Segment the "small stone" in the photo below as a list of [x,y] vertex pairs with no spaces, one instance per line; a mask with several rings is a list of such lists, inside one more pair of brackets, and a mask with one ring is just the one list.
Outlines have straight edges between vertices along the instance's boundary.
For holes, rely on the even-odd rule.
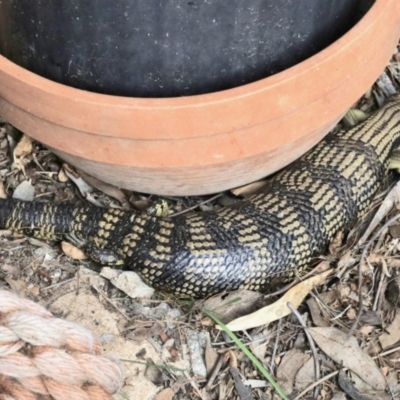
[[127,294],[130,298],[148,298],[152,297],[154,293],[154,289],[146,285],[141,279],[138,274],[132,271],[120,271],[113,269],[109,267],[106,267],[101,270],[101,276],[110,280],[112,284],[120,290]]
[[33,201],[35,192],[35,188],[34,187],[29,181],[25,180],[24,179],[15,189],[12,197],[15,199],[26,201]]
[[204,351],[201,346],[200,342],[201,340],[197,332],[193,330],[190,330],[187,335],[187,342],[190,354],[191,364],[193,373],[197,376],[205,378],[207,375],[207,371],[204,359],[203,357]]

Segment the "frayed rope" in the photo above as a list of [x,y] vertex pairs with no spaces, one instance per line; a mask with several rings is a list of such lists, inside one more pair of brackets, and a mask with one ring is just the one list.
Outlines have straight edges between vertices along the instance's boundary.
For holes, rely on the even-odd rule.
[[113,395],[121,388],[123,376],[121,367],[117,360],[101,355],[101,347],[90,331],[74,323],[54,317],[49,311],[29,300],[23,299],[7,291],[0,290],[0,400],[35,400],[45,398],[49,400],[111,400]]

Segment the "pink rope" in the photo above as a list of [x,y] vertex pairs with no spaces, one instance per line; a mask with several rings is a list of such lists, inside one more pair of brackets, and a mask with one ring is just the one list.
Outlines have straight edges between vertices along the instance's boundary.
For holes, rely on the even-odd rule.
[[90,331],[74,323],[54,317],[44,308],[29,300],[22,299],[12,293],[0,290],[0,400],[36,400],[46,395],[46,399],[63,400],[111,400],[113,394],[117,393],[122,384],[123,377],[121,367],[117,361],[102,355],[100,343],[94,338]]

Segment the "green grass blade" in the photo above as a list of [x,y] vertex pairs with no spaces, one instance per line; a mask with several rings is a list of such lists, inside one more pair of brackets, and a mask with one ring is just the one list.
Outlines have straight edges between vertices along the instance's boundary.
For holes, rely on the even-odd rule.
[[270,374],[264,367],[262,364],[251,352],[232,331],[224,324],[218,319],[212,311],[207,310],[203,310],[203,312],[215,321],[219,325],[234,342],[239,348],[252,362],[257,368],[260,372],[270,383],[276,391],[277,394],[284,400],[290,400],[285,394],[282,389],[279,385],[273,378]]

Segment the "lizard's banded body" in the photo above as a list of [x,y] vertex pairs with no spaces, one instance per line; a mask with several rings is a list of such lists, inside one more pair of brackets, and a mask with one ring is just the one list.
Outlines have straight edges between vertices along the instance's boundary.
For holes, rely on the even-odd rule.
[[236,205],[209,212],[201,212],[173,218],[155,218],[140,212],[98,208],[94,206],[53,205],[44,203],[12,200],[0,200],[0,226],[51,239],[72,238],[85,241],[88,252],[96,259],[122,260],[126,268],[138,272],[150,285],[180,294],[200,297],[213,293],[241,288],[264,291],[283,277],[289,278],[308,265],[312,257],[325,250],[338,231],[362,216],[380,185],[388,166],[390,155],[400,136],[400,97],[396,95],[363,123],[348,131],[342,131],[329,135],[301,158],[274,177],[264,193],[252,196]]

